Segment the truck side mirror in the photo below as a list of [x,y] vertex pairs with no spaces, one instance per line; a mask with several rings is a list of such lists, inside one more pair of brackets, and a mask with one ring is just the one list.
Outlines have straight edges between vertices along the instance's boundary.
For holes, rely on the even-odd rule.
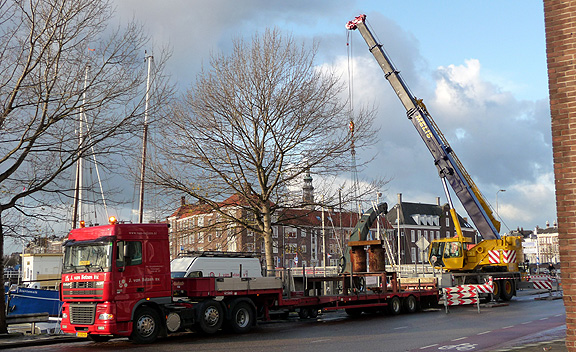
[[125,260],[127,248],[125,245],[124,241],[120,241],[118,242],[117,243],[117,254],[116,265],[117,269],[120,273],[124,271],[125,264]]

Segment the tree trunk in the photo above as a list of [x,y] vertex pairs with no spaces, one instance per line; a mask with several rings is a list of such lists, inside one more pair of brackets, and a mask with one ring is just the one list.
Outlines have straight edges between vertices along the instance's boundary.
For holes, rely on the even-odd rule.
[[263,221],[263,227],[262,232],[264,240],[265,249],[266,269],[266,276],[275,276],[274,268],[275,270],[275,265],[273,253],[273,246],[271,220],[270,208],[265,205],[262,207]]
[[[4,275],[4,260],[0,260],[0,272],[2,275],[2,287],[3,287],[0,291],[0,334],[8,334],[6,319],[6,309],[5,298],[4,279],[3,281]],[[4,237],[2,225],[2,220],[1,216],[2,212],[0,209],[0,258],[3,258],[4,254]]]

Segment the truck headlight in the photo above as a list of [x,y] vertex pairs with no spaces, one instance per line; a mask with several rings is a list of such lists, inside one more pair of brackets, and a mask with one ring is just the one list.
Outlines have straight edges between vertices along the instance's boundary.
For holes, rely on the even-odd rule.
[[62,318],[68,318],[68,317],[67,313],[63,312],[62,314]]
[[114,315],[109,313],[103,313],[99,315],[98,319],[101,320],[110,320],[114,319]]

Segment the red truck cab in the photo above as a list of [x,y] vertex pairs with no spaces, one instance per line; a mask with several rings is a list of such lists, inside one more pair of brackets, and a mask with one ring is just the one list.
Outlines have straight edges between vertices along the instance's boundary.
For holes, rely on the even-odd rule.
[[145,325],[146,319],[138,319],[143,313],[160,315],[158,311],[151,312],[152,308],[172,303],[171,290],[170,262],[167,224],[120,224],[112,221],[110,225],[79,228],[71,231],[64,245],[65,249],[61,288],[61,300],[64,302],[61,327],[62,331],[84,337],[90,337],[94,340],[103,341],[113,336],[130,336],[134,330],[132,320]]

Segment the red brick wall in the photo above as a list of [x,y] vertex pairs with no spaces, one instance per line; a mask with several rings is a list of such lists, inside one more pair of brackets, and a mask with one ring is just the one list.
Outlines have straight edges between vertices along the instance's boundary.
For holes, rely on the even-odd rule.
[[567,335],[566,344],[569,351],[576,351],[576,194],[576,0],[544,0],[544,8],[546,35],[549,87],[552,128],[554,165],[556,184],[556,196],[559,236],[560,255],[564,293],[564,303],[566,310]]

